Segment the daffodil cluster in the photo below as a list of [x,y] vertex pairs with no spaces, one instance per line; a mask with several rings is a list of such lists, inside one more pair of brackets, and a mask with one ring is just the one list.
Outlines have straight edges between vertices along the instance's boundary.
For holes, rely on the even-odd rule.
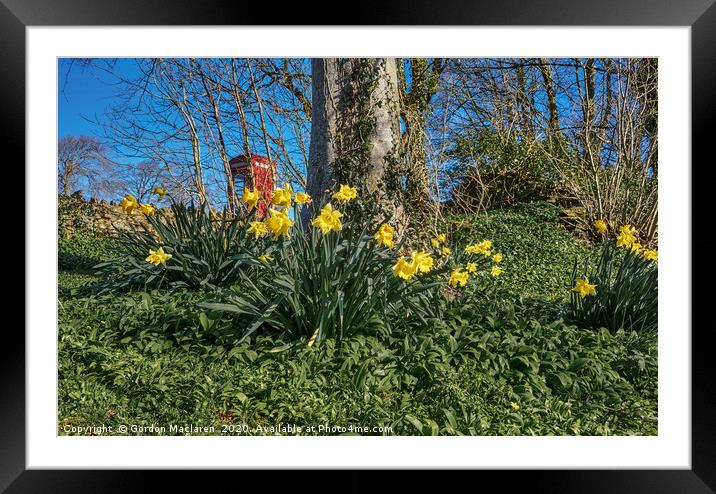
[[638,235],[636,228],[629,224],[623,226],[619,228],[619,233],[616,238],[616,244],[618,247],[622,247],[635,254],[639,254],[643,258],[652,261],[658,261],[658,251],[655,249],[644,249],[641,243],[639,243],[637,235]]
[[491,249],[494,243],[490,240],[485,240],[478,243],[468,245],[465,249],[465,254],[477,254],[482,255],[487,257],[491,256]]
[[[430,240],[430,245],[433,249],[435,254],[439,256],[441,265],[458,264],[452,270],[448,279],[448,285],[455,289],[466,286],[471,276],[477,276],[481,270],[480,265],[484,265],[485,259],[490,262],[485,269],[491,265],[488,272],[494,277],[500,276],[502,272],[501,264],[503,257],[501,253],[493,253],[492,249],[493,245],[492,240],[484,240],[468,245],[463,251],[466,258],[460,253],[452,256],[452,250],[448,245],[448,239],[446,233],[440,233]],[[396,275],[405,278],[411,276],[411,264],[403,259],[398,261],[394,269]]]
[[[655,331],[658,324],[658,271],[653,264],[659,258],[656,249],[645,249],[640,243],[637,229],[631,224],[611,227],[605,220],[597,220],[594,225],[595,232],[601,234],[603,240],[598,259],[592,263],[585,259],[584,268],[578,272],[579,258],[575,262],[575,267],[571,280],[571,295],[566,319],[586,328],[606,328],[613,333],[623,328],[625,321],[629,321],[629,327],[634,331]],[[613,237],[608,233],[613,232]]]
[[[470,274],[474,274],[478,272],[478,262],[482,259],[491,261],[492,265],[490,269],[490,275],[494,277],[500,276],[503,271],[500,264],[503,260],[503,255],[499,252],[493,253],[493,242],[490,240],[483,240],[479,242],[471,244],[465,247],[464,252],[468,257],[469,261],[466,265],[466,272]],[[458,276],[463,276],[459,272]]]
[[451,287],[456,288],[466,285],[469,278],[469,273],[461,268],[456,268],[451,272],[450,277],[448,283]]
[[[274,190],[271,201],[272,208],[268,210],[267,216],[262,220],[250,221],[247,233],[254,236],[255,240],[271,234],[274,238],[289,237],[291,228],[295,225],[295,221],[289,217],[288,210],[293,204],[304,205],[312,203],[312,198],[308,193],[300,192],[294,193],[290,184],[286,184],[284,188]],[[311,222],[312,226],[319,229],[325,235],[333,231],[340,231],[343,226],[341,220],[343,213],[335,208],[329,203],[321,208],[319,213]],[[342,184],[340,190],[332,196],[338,202],[345,203],[357,197],[356,189]],[[255,207],[260,199],[259,192],[245,187],[242,199],[250,212]],[[267,264],[274,258],[267,254],[263,254],[257,258]]]
[[252,221],[246,233],[253,234],[255,239],[272,233],[275,238],[277,238],[284,236],[288,237],[290,234],[289,230],[295,223],[289,216],[285,210],[277,210],[271,209],[268,216],[267,216],[261,221]]
[[133,210],[139,210],[143,215],[148,216],[152,216],[155,214],[156,210],[155,206],[150,203],[145,203],[140,205],[135,196],[131,194],[127,194],[120,202],[120,208],[128,214],[132,214]]
[[128,193],[120,202],[120,206],[126,213],[131,214],[135,209],[139,209],[140,205],[134,195]]
[[431,241],[431,246],[438,255],[442,257],[447,257],[452,253],[452,249],[446,245],[447,241],[447,236],[445,233],[441,233],[434,237]]
[[442,233],[441,233],[431,240],[431,245],[433,249],[438,249],[442,244],[446,243],[447,239],[447,238],[446,234]]
[[[271,234],[276,238],[284,237],[289,237],[291,227],[296,223],[288,216],[288,209],[295,200],[295,204],[305,204],[311,202],[311,198],[308,194],[299,192],[293,195],[293,190],[290,184],[286,184],[284,188],[280,188],[274,191],[271,200],[271,204],[277,208],[270,208],[263,220],[254,221],[250,222],[250,226],[247,231],[249,234],[253,234],[255,239]],[[252,190],[245,186],[241,201],[247,206],[245,207],[250,211],[257,207],[258,202],[260,199],[260,192],[255,188]]]
[[[645,249],[638,239],[638,232],[636,228],[629,223],[620,227],[615,239],[617,247],[621,247],[633,253],[638,254],[644,259],[652,261],[658,261],[658,251],[655,249]],[[597,219],[594,224],[595,231],[603,235],[608,234],[608,225],[604,219]]]
[[397,261],[393,267],[393,271],[396,276],[406,280],[408,280],[419,274],[429,273],[433,268],[434,264],[434,260],[429,253],[422,251],[412,251],[411,256],[408,258],[401,256]]

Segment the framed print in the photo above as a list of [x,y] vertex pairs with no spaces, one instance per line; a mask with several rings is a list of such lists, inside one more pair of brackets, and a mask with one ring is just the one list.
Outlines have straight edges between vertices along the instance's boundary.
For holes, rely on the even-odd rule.
[[6,347],[1,486],[12,492],[70,488],[91,491],[138,481],[137,473],[82,474],[74,469],[538,469],[519,478],[568,491],[710,491],[715,487],[713,410],[706,335],[691,326],[691,156],[707,150],[705,123],[713,110],[715,6],[693,1],[672,10],[660,5],[519,4],[430,7],[427,3],[383,6],[380,26],[367,27],[366,8],[355,15],[356,26],[287,26],[290,10],[278,12],[269,25],[256,25],[263,13],[251,5],[231,18],[225,6],[141,4],[18,2],[2,1],[5,135],[26,163],[26,335]]

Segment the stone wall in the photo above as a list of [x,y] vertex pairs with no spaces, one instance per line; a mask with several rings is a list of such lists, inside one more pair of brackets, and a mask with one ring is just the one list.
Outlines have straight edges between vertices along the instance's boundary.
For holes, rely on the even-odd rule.
[[[58,196],[58,233],[61,238],[67,238],[76,233],[87,233],[92,235],[115,236],[116,232],[115,228],[121,230],[142,229],[143,226],[149,226],[145,217],[138,211],[128,214],[117,204],[93,198],[87,201],[78,195],[73,196]],[[158,214],[171,214],[170,208],[158,208]]]

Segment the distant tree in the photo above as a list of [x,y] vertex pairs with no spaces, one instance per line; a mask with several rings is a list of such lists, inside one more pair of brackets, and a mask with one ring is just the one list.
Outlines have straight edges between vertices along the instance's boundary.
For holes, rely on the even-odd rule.
[[147,180],[149,170],[154,169],[163,174],[161,181],[169,189],[176,191],[174,196],[209,202],[215,206],[226,205],[231,210],[237,208],[242,190],[236,191],[229,162],[236,155],[262,154],[276,163],[278,184],[290,182],[306,188],[305,171],[310,130],[310,85],[309,62],[305,59],[180,58],[144,58],[116,65],[97,60],[91,66],[95,74],[115,88],[115,98],[105,114],[97,119],[97,123],[118,161],[125,162],[119,168],[122,178],[133,183],[127,188],[138,191]]
[[100,171],[106,168],[108,164],[106,149],[103,143],[95,137],[84,135],[78,136],[66,136],[60,139],[58,146],[58,192],[65,195],[69,195],[79,189],[81,179],[85,179],[89,190],[90,184]]

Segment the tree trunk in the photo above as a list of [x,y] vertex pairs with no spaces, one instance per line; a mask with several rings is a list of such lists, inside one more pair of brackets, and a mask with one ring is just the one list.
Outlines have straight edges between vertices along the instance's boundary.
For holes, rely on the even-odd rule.
[[430,101],[437,90],[439,77],[444,67],[444,62],[441,58],[433,60],[432,65],[426,58],[410,58],[409,62],[410,74],[410,91],[407,90],[408,83],[404,70],[400,70],[400,90],[402,98],[401,114],[405,128],[403,136],[403,146],[406,156],[406,182],[405,186],[406,202],[411,212],[411,226],[419,230],[425,226],[425,215],[429,201],[429,184],[426,157],[426,120],[430,105]]
[[356,186],[364,203],[377,205],[379,212],[371,214],[374,220],[378,215],[400,229],[403,225],[404,215],[401,203],[401,179],[399,173],[403,159],[399,115],[399,102],[396,59],[390,58],[364,59],[312,59],[312,114],[311,137],[307,175],[308,191],[318,204],[323,204],[340,183]]

